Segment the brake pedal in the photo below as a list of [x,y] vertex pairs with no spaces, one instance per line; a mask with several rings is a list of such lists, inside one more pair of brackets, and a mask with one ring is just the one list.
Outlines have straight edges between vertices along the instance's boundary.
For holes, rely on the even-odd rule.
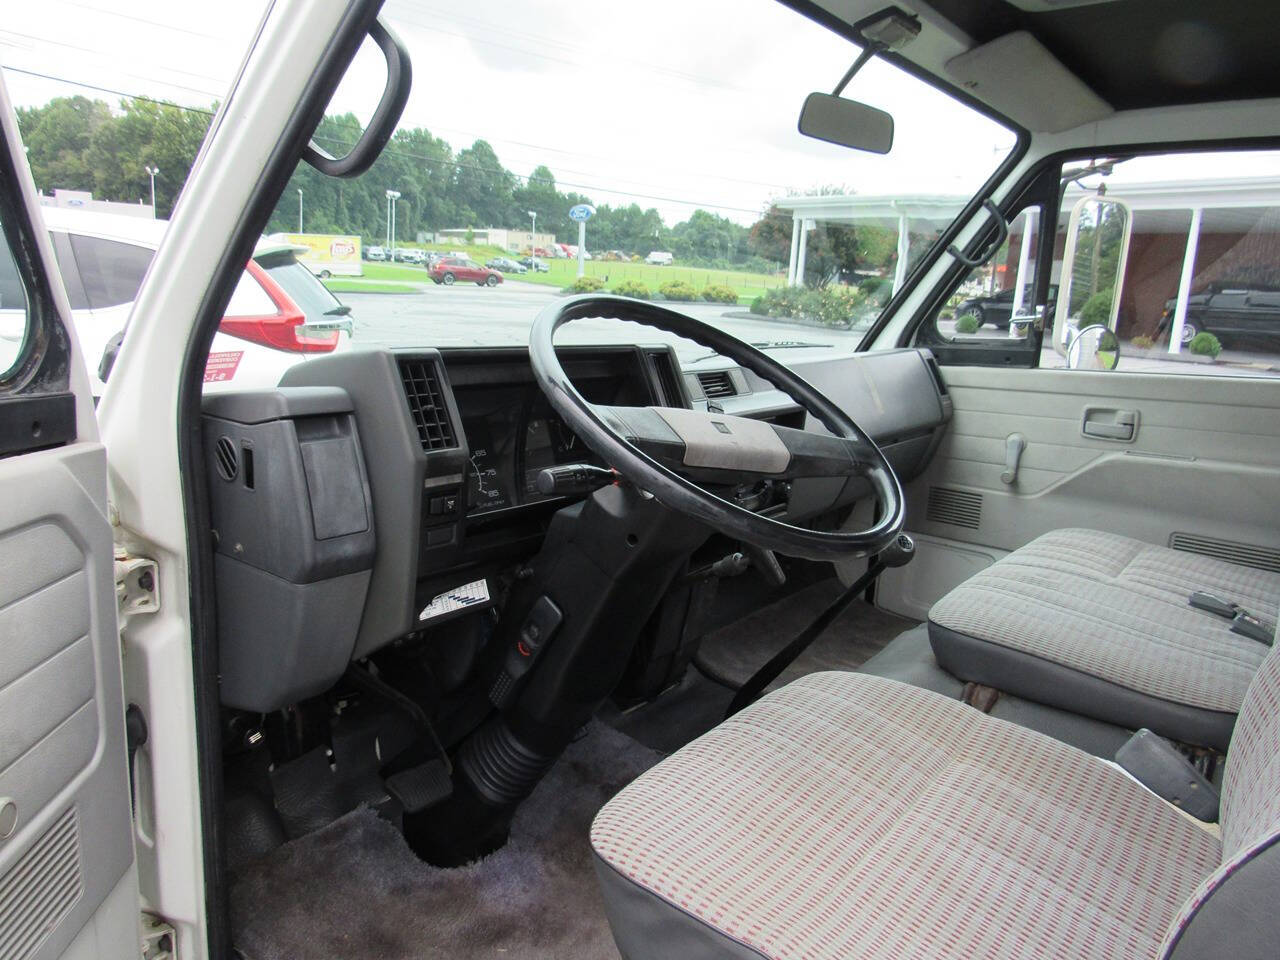
[[391,796],[399,802],[406,813],[414,814],[423,812],[448,798],[452,794],[453,786],[449,770],[440,758],[433,758],[418,766],[397,773],[386,779],[386,787]]

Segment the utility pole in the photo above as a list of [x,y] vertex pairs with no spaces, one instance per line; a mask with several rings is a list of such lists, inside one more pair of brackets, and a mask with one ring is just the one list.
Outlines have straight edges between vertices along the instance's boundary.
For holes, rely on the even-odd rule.
[[150,185],[151,203],[153,210],[153,217],[155,216],[156,210],[155,178],[160,172],[158,167],[147,165],[143,167],[150,179]]
[[297,188],[299,207],[299,225],[298,230],[299,234],[304,233],[303,206],[303,189]]
[[536,256],[536,221],[537,211],[527,211],[531,218],[531,246],[530,257],[532,261]]

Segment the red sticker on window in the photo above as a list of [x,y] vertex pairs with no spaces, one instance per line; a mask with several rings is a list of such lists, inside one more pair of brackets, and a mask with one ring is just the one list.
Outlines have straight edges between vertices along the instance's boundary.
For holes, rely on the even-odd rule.
[[208,357],[204,378],[205,383],[229,381],[233,378],[243,355],[243,351],[222,351],[220,352],[211,352]]

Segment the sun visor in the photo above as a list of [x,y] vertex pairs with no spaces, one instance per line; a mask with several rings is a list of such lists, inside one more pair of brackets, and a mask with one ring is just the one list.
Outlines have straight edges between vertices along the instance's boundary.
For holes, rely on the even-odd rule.
[[1029,32],[1018,30],[952,58],[945,65],[951,78],[991,107],[1034,132],[1055,133],[1107,117],[1114,109],[1059,61]]

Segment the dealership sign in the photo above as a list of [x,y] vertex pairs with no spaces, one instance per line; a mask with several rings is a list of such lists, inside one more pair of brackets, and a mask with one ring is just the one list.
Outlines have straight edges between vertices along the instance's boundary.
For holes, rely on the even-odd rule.
[[570,208],[569,215],[570,219],[581,223],[585,222],[596,213],[595,208],[588,204],[578,204]]

